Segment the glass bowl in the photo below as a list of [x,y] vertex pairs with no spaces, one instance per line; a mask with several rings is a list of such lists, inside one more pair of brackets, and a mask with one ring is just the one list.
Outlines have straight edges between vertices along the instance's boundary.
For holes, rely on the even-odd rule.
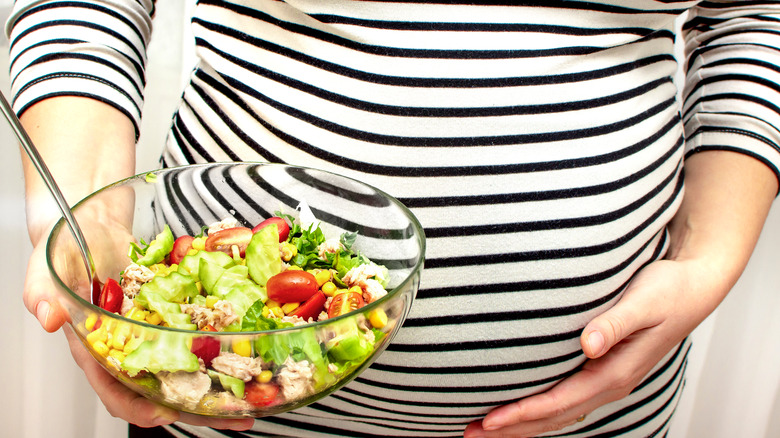
[[[267,163],[217,163],[170,168],[138,175],[105,187],[84,199],[73,208],[74,215],[84,231],[100,281],[119,280],[120,273],[131,263],[128,250],[132,241],[141,246],[151,242],[168,226],[174,237],[200,234],[203,227],[232,216],[240,226],[251,228],[279,212],[303,224],[318,223],[326,237],[337,237],[345,233],[356,233],[352,248],[375,263],[387,267],[387,294],[357,309],[334,317],[312,323],[261,331],[208,331],[183,329],[155,318],[154,312],[112,313],[93,303],[96,299],[72,236],[62,220],[54,227],[48,241],[47,257],[51,273],[61,289],[60,299],[69,316],[69,324],[95,359],[117,379],[146,398],[185,412],[216,417],[260,417],[289,411],[311,403],[339,389],[367,368],[384,350],[406,318],[418,288],[425,251],[425,236],[417,219],[401,203],[384,192],[356,180],[315,169]],[[232,357],[244,373],[212,369],[217,354]]]

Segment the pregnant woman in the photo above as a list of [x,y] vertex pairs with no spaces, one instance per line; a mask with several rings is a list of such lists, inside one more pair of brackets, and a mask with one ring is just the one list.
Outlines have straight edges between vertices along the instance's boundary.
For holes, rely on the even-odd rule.
[[[498,2],[200,0],[190,18],[198,62],[183,95],[160,160],[163,167],[211,161],[272,161],[325,169],[370,183],[397,197],[419,217],[428,238],[426,268],[412,313],[388,350],[359,378],[335,394],[299,411],[257,420],[207,420],[156,406],[113,382],[70,336],[74,356],[111,414],[143,427],[165,425],[165,432],[176,436],[407,437],[503,436],[640,437],[665,435],[684,384],[689,333],[718,305],[742,272],[777,192],[780,145],[780,6],[779,2],[622,0]],[[145,50],[150,37],[155,4],[149,0],[18,0],[8,23],[15,107],[70,198],[74,200],[132,172],[143,101]],[[35,247],[25,285],[25,303],[47,331],[55,331],[64,323],[42,255],[49,226],[59,216],[30,166],[27,187],[30,236]],[[686,60],[673,57],[677,37],[685,44]],[[682,35],[675,35],[675,20],[687,13]],[[685,83],[673,80],[681,63]],[[138,437],[155,430],[131,428]]]

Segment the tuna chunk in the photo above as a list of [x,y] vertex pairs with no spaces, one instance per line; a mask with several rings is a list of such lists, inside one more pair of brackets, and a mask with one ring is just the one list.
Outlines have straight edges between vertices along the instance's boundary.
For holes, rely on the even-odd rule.
[[313,392],[312,378],[313,374],[312,366],[309,362],[305,360],[298,362],[294,361],[291,357],[288,357],[284,364],[280,369],[278,373],[277,381],[281,387],[281,389],[286,401],[293,401],[305,397]]
[[211,385],[211,380],[206,373],[179,371],[172,373],[163,371],[154,375],[160,380],[162,393],[166,400],[175,403],[181,404],[191,409],[195,407],[198,403],[209,390]]
[[199,330],[209,325],[220,331],[225,327],[236,321],[239,317],[234,311],[232,305],[229,301],[221,300],[215,304],[213,309],[205,306],[193,304],[180,304],[182,311],[190,316],[192,322],[197,325]]
[[241,356],[235,353],[227,352],[221,352],[220,355],[213,359],[211,366],[214,370],[237,378],[247,382],[262,372],[264,368],[268,368],[268,365],[264,364],[260,357],[253,358]]
[[122,272],[121,285],[125,296],[131,299],[135,298],[143,284],[153,280],[154,274],[148,267],[132,263]]

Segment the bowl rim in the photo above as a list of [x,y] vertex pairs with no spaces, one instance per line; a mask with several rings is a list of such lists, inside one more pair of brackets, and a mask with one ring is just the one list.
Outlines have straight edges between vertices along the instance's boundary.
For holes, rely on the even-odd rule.
[[48,235],[45,254],[48,269],[56,284],[79,304],[98,314],[129,323],[163,331],[195,335],[249,337],[265,334],[289,332],[320,327],[336,321],[347,319],[375,308],[399,294],[417,275],[423,268],[426,252],[426,238],[423,227],[412,211],[392,195],[372,185],[348,176],[313,167],[258,161],[221,161],[215,162],[190,164],[161,168],[143,172],[124,178],[102,187],[86,196],[71,208],[74,213],[77,208],[102,192],[135,180],[151,178],[166,173],[187,168],[202,168],[226,166],[252,166],[294,168],[324,173],[340,178],[344,178],[374,190],[399,208],[407,217],[415,230],[420,249],[420,256],[408,275],[400,283],[381,298],[362,307],[337,317],[294,326],[260,331],[210,332],[177,328],[150,324],[144,321],[133,320],[117,313],[110,312],[86,300],[76,293],[61,280],[52,264],[53,239],[58,236],[65,226],[65,218],[60,218],[55,224]]

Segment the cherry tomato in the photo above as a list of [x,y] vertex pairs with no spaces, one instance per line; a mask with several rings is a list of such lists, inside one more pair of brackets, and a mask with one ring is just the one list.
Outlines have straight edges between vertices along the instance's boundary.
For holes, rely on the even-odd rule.
[[102,288],[102,285],[96,276],[94,279],[93,277],[92,288],[92,293],[91,300],[92,298],[92,303],[96,305],[99,305],[100,296]]
[[192,339],[191,352],[204,361],[206,368],[210,367],[213,360],[215,358],[220,354],[220,342],[216,338],[209,336],[200,336]]
[[253,235],[252,230],[246,227],[236,227],[218,231],[209,235],[205,243],[205,251],[220,251],[232,256],[233,252],[232,248],[235,244],[238,248],[240,256],[244,257],[246,249]]
[[121,287],[117,281],[109,278],[103,286],[99,298],[99,306],[105,310],[110,312],[117,313],[121,310],[124,295]]
[[346,292],[334,296],[328,308],[328,317],[331,318],[350,312],[364,306],[365,304],[361,294],[356,292]]
[[281,217],[275,216],[266,219],[252,229],[252,232],[255,233],[263,228],[267,226],[275,223],[277,225],[279,236],[279,243],[286,241],[289,236],[290,228],[286,220]]
[[292,312],[289,314],[292,316],[297,316],[308,322],[310,317],[316,320],[318,316],[323,310],[327,298],[324,293],[318,290],[317,292],[304,302]]
[[268,406],[272,404],[277,400],[277,396],[279,392],[279,386],[273,383],[262,383],[254,381],[246,383],[245,390],[245,400],[251,404],[260,407]]
[[318,284],[314,275],[308,272],[299,270],[286,270],[269,278],[266,284],[267,293],[269,298],[279,303],[300,302],[307,300],[318,291]]
[[181,263],[181,261],[187,254],[192,247],[193,237],[188,235],[182,235],[175,240],[171,251],[169,255],[169,260],[171,264],[177,264]]

